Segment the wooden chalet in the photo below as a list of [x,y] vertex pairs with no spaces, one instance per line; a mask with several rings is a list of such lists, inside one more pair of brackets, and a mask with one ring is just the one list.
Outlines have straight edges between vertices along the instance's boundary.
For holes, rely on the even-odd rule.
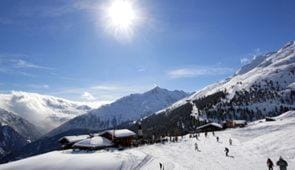
[[241,127],[245,127],[247,125],[247,121],[245,120],[227,120],[224,122],[224,126],[227,128],[232,128]]
[[62,148],[70,148],[76,143],[85,139],[90,138],[90,135],[75,135],[73,136],[65,136],[59,139],[58,142],[61,144]]
[[197,127],[196,131],[197,130],[199,132],[207,132],[214,131],[218,131],[223,129],[223,126],[217,123],[210,123]]
[[101,136],[111,141],[117,146],[128,147],[132,145],[132,142],[134,138],[136,135],[137,134],[132,131],[127,129],[120,129],[116,130],[108,130],[101,133],[100,136]]

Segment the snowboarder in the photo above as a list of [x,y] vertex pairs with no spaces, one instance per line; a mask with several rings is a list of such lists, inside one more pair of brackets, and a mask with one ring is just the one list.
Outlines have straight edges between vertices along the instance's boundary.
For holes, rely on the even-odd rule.
[[228,157],[229,150],[226,146],[225,149],[226,150],[224,150],[226,154],[226,157]]
[[229,142],[229,144],[232,145],[232,139],[230,137]]
[[269,170],[273,170],[273,167],[274,165],[271,159],[269,157],[267,160],[267,165],[269,169]]
[[219,141],[219,137],[217,135],[216,139],[218,143]]
[[287,164],[287,160],[286,162],[281,156],[277,162],[276,163],[278,167],[279,165],[280,169],[281,170],[287,170],[288,162]]

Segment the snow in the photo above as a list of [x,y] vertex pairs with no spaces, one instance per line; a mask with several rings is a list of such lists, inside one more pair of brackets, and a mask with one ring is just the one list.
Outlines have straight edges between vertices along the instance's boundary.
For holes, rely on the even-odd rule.
[[93,148],[104,147],[113,146],[113,143],[109,140],[103,137],[97,136],[87,139],[85,139],[81,141],[74,144],[73,146],[76,147],[82,147]]
[[132,131],[127,129],[120,129],[118,130],[111,130],[105,131],[108,133],[113,135],[114,131],[115,133],[114,137],[115,136],[117,138],[127,137],[131,136],[135,136],[137,134]]
[[75,102],[64,99],[51,96],[36,94],[38,93],[30,93],[19,91],[13,91],[10,93],[0,93],[0,108],[4,109],[20,116],[36,126],[41,128],[43,131],[45,133],[65,122],[77,116],[85,113],[93,108],[84,103]]
[[222,125],[221,125],[217,123],[209,123],[198,127],[197,129],[202,129],[203,128],[211,125],[217,127],[221,129],[223,128]]
[[158,87],[156,87],[146,92],[128,95],[117,100],[110,104],[105,105],[97,109],[92,110],[85,114],[77,117],[65,123],[50,133],[49,135],[52,136],[71,129],[92,129],[96,130],[101,129],[108,129],[121,123],[128,121],[132,121],[140,119],[140,118],[153,113],[168,106],[177,101],[187,96],[188,94],[182,91],[176,90],[172,91]]
[[[141,169],[146,170],[155,169],[159,169],[159,161],[165,166],[165,169],[174,169],[179,170],[194,169],[207,170],[205,169],[232,170],[240,169],[243,170],[266,169],[266,161],[269,156],[275,164],[281,155],[289,164],[288,169],[295,169],[295,147],[294,143],[295,139],[295,110],[282,114],[277,121],[270,122],[266,122],[262,120],[250,123],[247,127],[215,132],[215,136],[219,136],[220,142],[217,142],[215,137],[209,133],[207,139],[202,133],[198,140],[186,136],[177,143],[172,143],[148,145],[135,148],[127,149],[120,151],[114,149],[89,152],[67,150],[63,151],[55,151],[14,162],[6,164],[0,165],[0,170],[12,170],[16,169],[31,170],[71,169],[80,170],[84,169],[88,170],[101,169],[107,170],[122,169]],[[229,147],[229,157],[225,157],[224,148]],[[200,151],[195,151],[194,146],[197,141]],[[234,145],[230,146],[228,141],[231,137]]]
[[[290,88],[294,88],[294,75],[290,75],[290,70],[295,69],[295,41],[288,42],[284,47],[275,52],[267,53],[267,54],[255,57],[250,63],[244,66],[239,70],[233,76],[226,79],[213,84],[209,85],[189,96],[172,104],[172,105],[157,112],[155,114],[167,113],[169,110],[173,110],[187,103],[190,101],[216,93],[216,92],[226,90],[228,94],[227,97],[227,101],[233,98],[236,91],[239,91],[243,89],[248,90],[252,85],[260,82],[265,79],[270,80],[274,82],[278,82],[280,87],[283,89]],[[271,103],[266,101],[265,105],[260,104],[253,106],[248,106],[254,108],[256,107],[261,108],[267,108]],[[273,106],[269,109],[273,109]],[[277,105],[276,103],[272,105]]]
[[64,139],[66,139],[69,143],[73,143],[86,139],[90,137],[89,135],[78,135],[74,136],[65,136],[59,140]]

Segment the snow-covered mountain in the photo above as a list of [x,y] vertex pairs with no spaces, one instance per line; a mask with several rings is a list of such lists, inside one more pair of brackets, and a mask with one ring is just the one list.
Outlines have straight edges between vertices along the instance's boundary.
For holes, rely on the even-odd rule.
[[275,116],[291,109],[295,109],[295,40],[287,44],[282,48],[274,52],[259,56],[253,59],[253,61],[239,69],[233,76],[223,81],[210,85],[179,101],[166,108],[155,113],[143,120],[143,127],[149,129],[152,127],[156,127],[152,133],[158,132],[163,134],[168,132],[172,133],[181,132],[192,129],[193,125],[197,125],[198,122],[192,122],[192,115],[198,119],[219,122],[228,119],[244,119],[250,121],[262,118],[266,116]]
[[49,131],[63,123],[79,115],[83,114],[92,109],[91,107],[84,104],[81,104],[77,102],[74,102],[60,98],[58,98],[51,96],[42,95],[35,93],[30,93],[24,92],[14,91],[7,94],[0,94],[0,107],[10,112],[12,112],[23,118],[27,120],[36,126],[39,127],[42,132],[45,133]]
[[0,108],[0,158],[10,153],[19,149],[31,141],[33,141],[37,139],[41,136],[41,134],[35,126],[24,119],[23,118],[5,110]]
[[[188,170],[195,169],[204,170],[208,169],[229,170],[241,169],[242,170],[267,169],[266,162],[267,158],[271,158],[275,165],[278,160],[281,155],[288,163],[287,169],[295,169],[295,150],[294,145],[295,135],[294,131],[295,127],[295,111],[289,111],[276,118],[276,121],[268,122],[261,120],[251,123],[246,128],[239,128],[216,132],[214,137],[211,133],[206,137],[202,133],[198,140],[191,138],[187,135],[182,138],[177,142],[168,142],[164,144],[160,144],[146,145],[123,150],[124,151],[112,151],[102,150],[90,152],[69,150],[61,151],[55,151],[21,160],[0,165],[0,169],[14,169],[37,170],[66,169],[86,170],[107,169],[120,169],[124,170],[137,169],[146,170],[159,169],[159,162],[167,169],[172,170]],[[229,157],[225,156],[224,149],[225,147],[229,148]],[[231,137],[234,145],[229,145],[228,141]],[[200,151],[194,149],[196,142]],[[216,136],[219,136],[219,142],[216,141]],[[279,168],[275,166],[274,169]]]
[[28,140],[34,141],[34,140],[38,139],[41,135],[38,128],[23,118],[13,113],[0,108],[0,122],[1,126],[8,126],[14,129],[15,131]]
[[99,130],[108,128],[116,126],[125,121],[136,120],[144,116],[149,115],[156,111],[160,110],[185,97],[188,95],[186,92],[176,90],[174,91],[170,91],[159,87],[155,87],[155,88],[142,94],[132,94],[128,96],[119,99],[111,104],[105,105],[97,109],[91,111],[86,114],[77,117],[65,123],[51,132],[50,135],[52,135],[66,131],[72,129],[86,129]]

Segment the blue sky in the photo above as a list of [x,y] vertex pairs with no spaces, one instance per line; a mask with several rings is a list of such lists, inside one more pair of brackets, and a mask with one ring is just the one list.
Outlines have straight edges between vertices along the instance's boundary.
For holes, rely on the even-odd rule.
[[151,88],[156,85],[173,90],[179,89],[191,92],[232,75],[241,65],[256,55],[275,50],[279,48],[289,41],[295,40],[295,1],[291,0],[278,1],[274,0],[223,0],[174,0],[132,0],[140,19],[132,29],[132,36],[122,37],[115,35],[106,25],[104,6],[111,2],[102,0],[49,0],[45,1],[29,0],[0,0],[0,92],[7,92],[17,90],[35,92],[63,97],[74,100],[90,100],[109,101],[133,92],[142,92]]

